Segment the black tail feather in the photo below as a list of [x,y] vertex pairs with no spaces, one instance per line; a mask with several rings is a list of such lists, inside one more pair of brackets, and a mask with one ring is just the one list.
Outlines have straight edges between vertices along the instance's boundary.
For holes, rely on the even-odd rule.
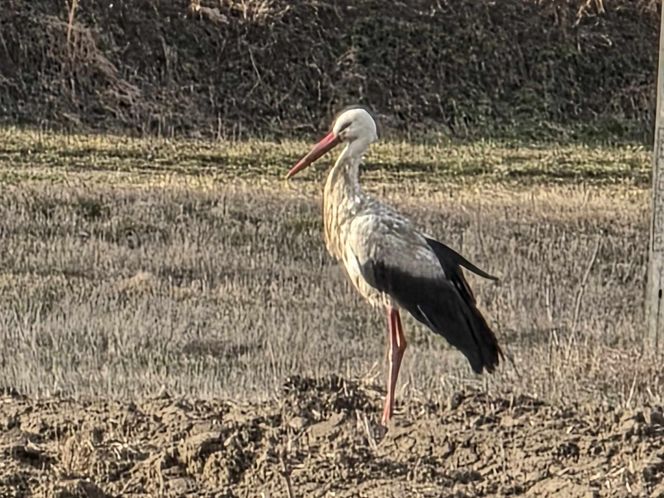
[[499,281],[498,277],[493,276],[480,269],[461,255],[452,249],[438,241],[427,237],[425,237],[427,242],[436,255],[443,266],[450,265],[462,266],[476,274],[484,278],[496,281]]
[[[473,370],[478,373],[484,371],[493,372],[504,356],[494,333],[477,307],[474,295],[463,275],[460,266],[464,266],[471,271],[485,278],[497,280],[497,278],[490,275],[469,262],[462,256],[443,244],[433,239],[426,239],[439,260],[447,278],[451,281],[457,290],[463,302],[457,312],[457,319],[466,325],[465,329],[470,332],[470,337],[457,338],[456,335],[444,330],[444,323],[436,323],[442,321],[436,319],[440,305],[425,312],[427,321],[437,325],[435,330],[445,336],[451,344],[460,349],[469,361]],[[445,316],[449,318],[449,310],[441,310]]]

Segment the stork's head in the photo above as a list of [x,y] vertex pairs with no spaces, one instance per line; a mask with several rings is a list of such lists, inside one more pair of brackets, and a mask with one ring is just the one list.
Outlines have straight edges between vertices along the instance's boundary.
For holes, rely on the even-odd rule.
[[342,142],[347,143],[349,150],[361,155],[371,143],[377,140],[378,136],[376,123],[368,110],[360,106],[354,106],[345,109],[337,115],[332,125],[331,131],[314,146],[311,151],[296,164],[287,174],[286,179],[291,177],[311,164],[337,145]]

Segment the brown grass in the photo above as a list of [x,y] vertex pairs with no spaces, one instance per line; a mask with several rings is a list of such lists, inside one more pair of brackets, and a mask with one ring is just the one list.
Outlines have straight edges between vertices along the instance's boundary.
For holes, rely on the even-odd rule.
[[[4,385],[32,395],[64,394],[134,398],[162,390],[201,397],[266,398],[291,374],[381,377],[384,354],[384,318],[361,302],[325,250],[322,240],[319,203],[322,167],[287,185],[280,179],[293,160],[307,148],[302,142],[277,144],[134,141],[118,137],[62,136],[4,130],[0,160],[0,241],[0,376]],[[648,154],[640,148],[514,147],[489,143],[423,146],[394,143],[380,145],[368,159],[365,186],[410,214],[421,226],[502,279],[498,285],[473,279],[481,305],[521,374],[507,364],[494,376],[475,377],[458,353],[408,318],[405,324],[410,343],[400,384],[403,395],[437,400],[467,385],[502,393],[523,393],[555,402],[580,402],[590,398],[614,405],[662,403],[662,374],[657,360],[641,351],[648,216]]]

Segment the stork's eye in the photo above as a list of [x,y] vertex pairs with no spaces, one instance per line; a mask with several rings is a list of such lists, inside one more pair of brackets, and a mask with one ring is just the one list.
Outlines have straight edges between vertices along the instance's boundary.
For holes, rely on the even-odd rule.
[[344,139],[347,135],[347,129],[351,124],[351,120],[347,122],[342,124],[339,129],[338,133],[339,138]]

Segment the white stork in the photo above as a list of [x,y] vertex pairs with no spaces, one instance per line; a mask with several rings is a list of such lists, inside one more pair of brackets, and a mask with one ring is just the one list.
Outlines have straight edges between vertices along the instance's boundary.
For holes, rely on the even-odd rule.
[[305,168],[340,143],[345,143],[345,148],[328,174],[324,189],[324,221],[326,245],[332,256],[342,261],[352,283],[362,296],[375,306],[383,306],[387,309],[389,334],[390,372],[381,424],[387,426],[394,412],[395,389],[402,357],[407,346],[401,323],[400,308],[408,311],[413,317],[444,338],[463,353],[476,373],[493,372],[503,355],[494,334],[477,308],[474,296],[463,275],[461,266],[485,278],[497,279],[478,268],[450,248],[417,230],[412,222],[391,208],[363,192],[358,179],[359,167],[370,144],[378,139],[376,122],[364,107],[355,106],[342,111],[333,122],[332,130],[303,158],[287,173],[287,180]]

